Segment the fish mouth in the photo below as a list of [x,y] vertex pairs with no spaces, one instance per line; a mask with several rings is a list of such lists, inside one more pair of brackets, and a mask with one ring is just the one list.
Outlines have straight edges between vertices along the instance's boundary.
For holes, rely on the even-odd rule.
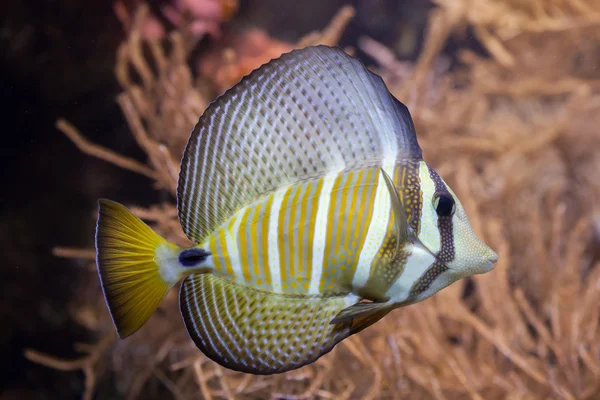
[[491,271],[496,263],[498,262],[498,255],[493,250],[489,249],[491,254],[490,255],[486,261],[482,264],[482,268],[484,271],[483,273]]
[[491,251],[492,254],[484,261],[474,268],[475,274],[483,274],[491,271],[494,267],[498,260],[498,256],[495,252]]
[[481,265],[477,272],[479,274],[481,274],[489,272],[493,269],[494,265],[497,260],[495,261],[494,261],[489,260],[482,264]]

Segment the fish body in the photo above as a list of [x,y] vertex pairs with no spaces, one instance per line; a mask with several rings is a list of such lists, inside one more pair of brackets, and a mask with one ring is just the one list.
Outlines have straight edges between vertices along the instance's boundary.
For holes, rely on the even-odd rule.
[[208,107],[193,131],[183,156],[178,187],[178,215],[185,234],[199,245],[184,250],[165,241],[118,203],[101,199],[96,241],[98,268],[107,303],[119,335],[124,338],[143,326],[168,290],[181,280],[180,305],[186,328],[197,346],[214,361],[231,369],[258,374],[280,373],[306,365],[331,350],[338,342],[378,321],[393,309],[424,300],[460,278],[489,271],[498,256],[474,235],[461,203],[440,176],[424,162],[408,109],[388,92],[381,79],[338,48],[319,46],[290,52],[254,71]]

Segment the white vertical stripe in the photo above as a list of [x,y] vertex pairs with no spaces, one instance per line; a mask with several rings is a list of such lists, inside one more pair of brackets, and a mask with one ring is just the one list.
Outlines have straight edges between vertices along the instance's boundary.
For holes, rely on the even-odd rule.
[[[208,161],[209,157],[206,157],[206,168],[203,165],[203,171],[201,177],[202,181],[198,189],[200,191],[207,190],[213,178],[213,174],[215,163],[215,159],[213,158],[210,172],[204,172],[208,166]],[[206,204],[203,205],[199,204],[197,205],[198,209],[197,218],[200,218],[200,207],[205,206],[205,211],[204,222],[208,225],[210,214],[209,207],[214,198],[208,195],[204,197]],[[216,121],[219,123],[218,132],[211,142],[214,143],[214,147],[211,151],[217,151],[217,144],[222,132],[222,121]],[[221,112],[219,106],[210,117],[210,122],[206,130],[212,135],[214,120],[216,115]],[[229,106],[228,101],[224,104],[225,110],[222,112],[226,112]],[[192,195],[196,195],[196,193],[192,191]],[[208,150],[208,145],[205,152],[206,154]],[[218,176],[214,179],[221,179]],[[210,143],[207,139],[206,144]],[[199,138],[199,142],[201,142],[201,138]],[[194,176],[194,181],[197,179]],[[201,198],[198,195],[197,198]]]
[[419,173],[420,185],[422,193],[423,202],[422,207],[422,214],[420,222],[420,227],[419,238],[423,244],[435,254],[439,253],[441,246],[441,239],[438,224],[438,217],[433,205],[433,198],[436,190],[435,183],[430,176],[427,164],[422,160],[419,164]]
[[[223,318],[220,311],[217,301],[217,295],[215,291],[214,279],[210,279],[213,301],[213,305],[215,312],[215,319],[217,319],[221,328],[229,338],[231,343],[233,343],[236,349],[236,353],[234,354],[228,350],[229,355],[230,354],[234,361],[238,362],[239,361],[235,354],[242,354],[242,349],[239,344],[235,337],[223,322]],[[221,294],[225,300],[222,308],[225,309],[226,314],[231,324],[236,330],[238,333],[239,337],[243,337],[236,323],[231,316],[229,311],[226,294],[224,289],[224,285],[221,285]],[[208,309],[208,303],[207,306]]]
[[412,246],[408,249],[411,253],[407,260],[407,261],[404,271],[401,275],[387,291],[386,296],[390,297],[392,301],[398,303],[406,300],[414,283],[416,282],[435,261],[435,259],[433,255],[420,247],[410,245]]
[[269,216],[268,239],[268,261],[272,284],[272,290],[276,293],[281,293],[280,258],[278,246],[278,229],[279,215],[284,195],[288,188],[286,187],[275,192]]
[[240,224],[244,213],[247,207],[243,207],[234,217],[234,222],[231,228],[227,227],[225,234],[227,251],[229,256],[233,271],[235,277],[240,278],[244,275],[243,274],[239,254],[237,241]]
[[[208,143],[205,144],[205,156],[203,159],[202,171],[200,176],[201,182],[198,182],[197,176],[198,168],[198,158],[200,151],[201,138],[200,135],[204,132],[204,128],[202,128],[199,133],[194,151],[193,163],[190,159],[188,166],[186,177],[186,181],[184,184],[185,191],[190,184],[190,178],[191,180],[191,189],[188,195],[186,190],[185,196],[181,199],[185,200],[185,207],[184,211],[188,214],[185,216],[185,226],[186,234],[189,235],[193,228],[190,224],[191,221],[194,227],[196,226],[199,214],[198,205],[195,205],[194,200],[198,198],[196,194],[196,184],[199,183],[201,189],[203,186],[208,150]],[[192,169],[192,177],[189,176],[190,169]],[[188,157],[190,157],[190,152],[188,152]],[[193,221],[189,219],[193,217]]]
[[[390,194],[383,177],[379,176],[373,207],[373,214],[368,229],[364,244],[360,254],[353,280],[353,290],[355,291],[364,286],[369,278],[371,266],[381,247],[385,238],[390,215],[391,203]],[[395,154],[393,154],[383,160],[383,169],[393,180],[395,164]]]
[[[191,296],[185,281],[181,287],[183,298],[185,302],[182,307],[185,305],[189,312],[189,326],[186,322],[186,327],[189,332],[190,326],[196,334],[196,337],[201,341],[204,346],[206,346],[206,342],[203,336],[202,337],[199,330],[198,332],[197,322],[201,322],[203,326],[202,332],[206,335],[206,330],[203,322],[200,315],[193,312],[192,309],[191,299],[193,299],[196,304],[196,311],[199,312],[195,295],[195,290],[194,286],[191,287],[194,289],[194,294]],[[198,316],[198,321],[194,318],[194,314]],[[195,285],[192,283],[189,285]]]
[[331,197],[331,192],[336,179],[343,168],[330,172],[323,177],[323,186],[319,197],[318,208],[316,216],[313,244],[312,272],[309,290],[308,294],[318,294],[322,272],[325,247],[327,238],[327,219]]
[[[241,151],[236,162],[238,164],[239,172],[239,182],[241,182],[243,192],[246,193],[256,189],[248,187],[246,179],[241,179],[245,176],[251,176],[254,163],[246,162],[242,154],[250,155],[256,153],[260,159],[261,158],[260,151],[255,151],[255,145],[260,139],[264,139],[264,135],[260,134],[254,134],[257,121],[256,116],[253,120],[252,123],[246,131],[245,125],[248,118],[253,107],[247,106],[243,115],[236,124],[236,127],[241,137],[243,137],[245,141],[239,146],[242,148],[248,148],[243,144],[252,138],[251,144],[248,150]],[[256,101],[254,94],[259,84],[249,84],[248,91],[250,94],[246,104],[252,104]],[[262,85],[256,96],[258,98],[262,97],[266,85]],[[234,204],[235,196],[231,196],[230,202],[230,206]],[[260,108],[254,111],[258,113]]]
[[[213,350],[218,353],[219,357],[223,359],[223,355],[219,349],[217,348],[212,340],[212,334],[208,331],[207,326],[204,321],[203,314],[199,307],[198,301],[198,297],[196,291],[196,286],[194,282],[190,283],[192,284],[193,295],[192,295],[197,312],[198,319],[202,326],[202,332],[200,333],[194,324],[194,329],[196,333],[201,340],[206,345],[204,338],[208,339],[208,341]],[[210,315],[207,314],[206,316],[210,321]],[[217,334],[215,330],[215,336]],[[192,319],[193,322],[193,316]]]
[[[234,151],[234,145],[229,144],[232,131],[231,126],[234,120],[230,119],[220,118],[217,122],[217,132],[213,142],[218,143],[220,137],[224,136],[221,149],[215,149],[220,155],[219,157],[213,156],[211,168],[208,174],[216,183],[212,183],[216,186],[212,188],[201,188],[201,190],[213,190],[213,196],[207,197],[206,206],[206,212],[205,217],[207,222],[210,221],[211,214],[209,205],[213,204],[213,216],[218,215],[219,208],[225,200],[226,196],[219,196],[219,183],[223,178],[225,188],[224,191],[227,192],[227,190],[233,191],[234,187],[230,189],[229,178],[229,168],[223,168],[223,174],[215,174],[214,171],[218,163],[222,166],[228,165],[224,150],[230,151]],[[237,101],[238,94],[234,93],[223,105],[222,115],[228,115],[230,105]],[[233,113],[237,114],[241,103],[238,101]],[[229,125],[223,134],[223,129],[228,121]],[[208,129],[212,131],[212,122]]]
[[[205,315],[214,333],[214,336],[217,338],[221,345],[226,351],[229,355],[233,361],[237,361],[237,359],[231,351],[230,347],[226,344],[214,325],[213,318],[210,314],[209,308],[205,291],[205,285],[202,283],[201,288],[202,302],[204,306]],[[222,359],[224,358],[223,356],[214,345],[211,339],[211,343],[215,351],[219,352]],[[217,314],[216,318],[219,319],[218,311],[216,309],[214,314]],[[214,292],[214,286],[213,288],[213,294]],[[195,305],[198,305],[197,301]]]

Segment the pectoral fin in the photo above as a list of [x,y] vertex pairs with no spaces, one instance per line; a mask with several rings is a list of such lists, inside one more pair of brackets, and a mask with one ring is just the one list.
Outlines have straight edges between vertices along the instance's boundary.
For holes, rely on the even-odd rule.
[[397,234],[396,246],[394,254],[398,254],[401,243],[406,243],[410,237],[411,229],[408,223],[406,214],[397,190],[392,180],[382,167],[381,172],[391,197],[391,204],[394,214],[394,218]]
[[400,246],[405,243],[410,243],[421,248],[429,253],[434,257],[436,257],[420,240],[408,222],[406,213],[403,206],[398,192],[392,180],[386,172],[381,167],[381,172],[391,197],[391,203],[397,234],[396,246],[394,254],[398,254]]

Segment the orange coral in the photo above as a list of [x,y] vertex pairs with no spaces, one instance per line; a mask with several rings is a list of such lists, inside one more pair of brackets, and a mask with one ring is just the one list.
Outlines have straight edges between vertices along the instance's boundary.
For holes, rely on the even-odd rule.
[[259,29],[251,29],[236,35],[232,35],[216,43],[212,50],[199,60],[197,69],[201,75],[209,77],[217,93],[221,93],[232,86],[253,70],[273,59],[296,48],[319,44],[335,45],[339,40],[342,32],[354,15],[353,7],[343,7],[334,17],[329,25],[321,32],[312,32],[303,37],[298,43],[292,44],[272,38],[265,32]]
[[206,57],[200,59],[197,67],[200,74],[210,78],[217,92],[221,93],[236,83],[243,77],[261,65],[279,56],[283,53],[291,51],[295,46],[272,38],[260,29],[253,29],[228,39],[227,46],[223,51],[222,44],[218,44],[212,51],[208,52]]

